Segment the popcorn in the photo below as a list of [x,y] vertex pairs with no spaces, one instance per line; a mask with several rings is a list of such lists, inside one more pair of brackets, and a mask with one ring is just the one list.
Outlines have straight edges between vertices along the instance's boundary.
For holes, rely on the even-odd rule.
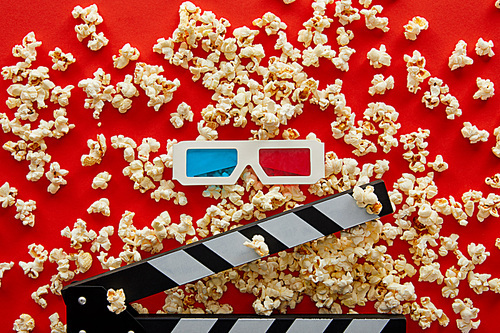
[[414,50],[412,56],[404,54],[404,61],[406,62],[408,74],[407,77],[407,87],[409,92],[416,93],[420,89],[419,84],[423,82],[426,78],[430,76],[430,73],[424,68],[426,63],[425,57],[422,56],[418,50]]
[[94,109],[93,116],[94,119],[99,119],[104,106],[104,102],[111,102],[116,91],[113,85],[110,85],[110,75],[105,73],[101,68],[97,68],[99,69],[94,73],[94,78],[89,78],[79,81],[78,87],[82,88],[87,95],[84,106],[87,109]]
[[35,326],[35,322],[33,318],[28,314],[21,314],[20,318],[15,320],[13,328],[16,332],[24,333],[28,333],[34,330]]
[[141,145],[137,146],[138,157],[141,161],[145,162],[149,160],[149,156],[151,152],[156,152],[158,151],[160,147],[160,143],[155,139],[150,137],[146,138],[143,138]]
[[69,172],[68,170],[62,169],[61,170],[60,166],[58,162],[53,162],[50,164],[50,168],[45,175],[46,177],[51,183],[48,187],[47,190],[49,193],[54,194],[60,189],[60,186],[68,184],[67,183],[67,181],[62,177],[65,177]]
[[92,243],[91,250],[92,252],[96,252],[100,250],[101,246],[104,250],[109,251],[111,244],[109,238],[109,236],[113,235],[114,231],[114,227],[112,226],[106,226],[108,227],[103,227],[99,232],[98,236],[96,237]]
[[88,214],[95,213],[99,213],[105,216],[110,216],[109,200],[106,198],[102,198],[91,204],[91,205],[87,210]]
[[66,71],[69,65],[70,65],[76,62],[76,60],[72,54],[70,53],[63,53],[61,49],[57,46],[54,50],[49,52],[49,55],[54,63],[52,67],[53,70]]
[[97,256],[97,258],[101,264],[102,268],[106,270],[113,270],[120,267],[122,262],[122,258],[115,258],[112,256],[106,259],[106,258],[108,254],[104,252],[101,251],[99,256]]
[[476,83],[478,87],[478,91],[474,94],[473,98],[476,99],[486,100],[490,98],[494,95],[494,84],[488,79],[483,79],[479,77],[476,79]]
[[494,188],[500,188],[500,174],[498,173],[491,177],[486,177],[485,182],[488,185]]
[[258,18],[253,21],[252,24],[260,28],[265,28],[265,31],[268,36],[273,34],[277,34],[279,30],[284,30],[288,27],[287,26],[284,22],[280,21],[282,20],[274,14],[270,12],[266,12],[263,16],[262,18]]
[[70,246],[75,249],[79,249],[82,247],[82,243],[91,241],[95,239],[97,235],[94,230],[87,231],[87,227],[86,222],[80,219],[77,219],[72,230],[69,229],[69,227],[65,227],[61,232],[61,236],[68,238],[70,238]]
[[269,255],[269,249],[267,245],[263,236],[259,235],[254,235],[251,242],[247,241],[244,242],[243,245],[252,249],[259,255],[262,257],[265,256]]
[[0,188],[0,201],[2,205],[3,208],[6,208],[15,204],[16,202],[15,197],[17,196],[18,192],[17,188],[13,187],[11,187],[9,183],[5,182]]
[[74,87],[73,85],[69,85],[64,88],[60,86],[55,86],[52,90],[50,98],[51,103],[52,102],[57,103],[62,107],[66,107],[69,103],[69,99],[71,96],[71,91]]
[[20,57],[24,59],[27,64],[30,64],[36,60],[37,54],[36,48],[40,46],[42,43],[41,41],[37,41],[34,32],[32,31],[25,36],[22,41],[22,45],[17,45],[13,47],[12,51],[13,57]]
[[441,236],[440,238],[441,246],[439,249],[439,255],[444,256],[448,254],[448,251],[454,251],[458,249],[458,243],[457,241],[459,237],[457,234],[451,234],[449,237],[445,237]]
[[489,136],[489,132],[485,130],[480,130],[475,126],[474,126],[469,122],[464,122],[461,131],[463,137],[469,139],[470,143],[474,144],[480,141],[485,142],[487,141]]
[[453,310],[456,314],[460,314],[461,319],[456,319],[458,329],[463,333],[468,333],[472,329],[477,329],[480,323],[480,320],[474,321],[471,319],[476,319],[479,311],[479,309],[473,307],[473,301],[466,297],[463,301],[459,299],[455,299],[452,305]]
[[126,309],[125,299],[125,295],[123,289],[119,289],[115,291],[113,288],[107,290],[107,301],[111,304],[107,306],[109,310],[110,311],[116,313],[114,314],[118,314],[122,312]]
[[494,155],[500,158],[500,126],[496,128],[495,127],[493,134],[495,137],[496,143],[494,147],[492,147],[492,151]]
[[212,141],[217,139],[218,137],[218,133],[216,129],[213,127],[218,127],[212,123],[205,125],[205,121],[201,120],[197,125],[197,130],[198,128],[199,135],[196,139],[196,141]]
[[96,34],[96,26],[103,22],[103,18],[98,14],[98,7],[94,4],[85,8],[77,6],[73,9],[72,14],[74,18],[81,18],[85,23],[75,26],[75,31],[77,35],[78,40],[81,42],[90,35],[91,37],[87,43],[87,47],[92,50],[96,51],[100,49],[104,46],[108,44],[109,40],[104,36],[102,32]]
[[1,286],[1,280],[3,277],[5,272],[9,270],[14,266],[14,262],[9,262],[11,263],[5,262],[4,263],[0,263],[0,288]]
[[378,214],[382,208],[382,204],[378,200],[377,196],[374,192],[374,188],[371,186],[367,186],[363,189],[356,185],[353,189],[353,197],[356,201],[357,206],[361,208],[365,208],[366,206],[366,211],[370,214]]
[[39,305],[43,308],[45,309],[47,306],[47,302],[43,297],[42,299],[42,295],[48,294],[48,290],[50,286],[50,285],[47,284],[40,287],[34,292],[31,294],[31,298]]
[[470,288],[477,294],[481,294],[484,292],[489,290],[489,288],[488,279],[491,278],[491,274],[484,274],[474,273],[473,271],[469,271],[467,277]]
[[467,45],[465,41],[461,40],[456,44],[455,49],[452,54],[449,58],[449,62],[448,65],[449,67],[452,71],[458,68],[463,67],[467,65],[471,65],[473,63],[473,59],[467,56]]
[[95,189],[99,188],[104,190],[105,189],[108,187],[108,183],[111,179],[112,176],[106,171],[105,171],[96,175],[93,179],[92,184],[92,188]]
[[191,108],[187,103],[183,102],[177,106],[177,112],[173,113],[170,114],[171,118],[170,120],[172,124],[175,128],[179,128],[183,126],[185,120],[191,122],[193,121],[194,114],[191,110]]
[[348,61],[349,61],[351,56],[355,53],[355,50],[347,46],[343,46],[339,48],[339,53],[337,57],[333,57],[331,60],[337,69],[344,71],[348,71],[349,70],[349,66]]
[[385,65],[386,66],[390,66],[391,62],[391,56],[386,52],[386,48],[384,44],[380,44],[382,45],[377,49],[373,48],[367,53],[367,57],[370,61],[370,65],[374,67],[375,68],[380,68]]
[[113,66],[116,68],[121,69],[128,65],[129,61],[138,59],[140,55],[140,53],[138,49],[131,46],[130,43],[126,43],[119,51],[119,55],[113,55],[112,60],[113,58]]
[[384,32],[390,31],[389,30],[388,26],[387,28],[388,22],[388,18],[386,17],[377,17],[376,15],[381,13],[383,9],[384,8],[380,5],[375,5],[370,9],[363,9],[359,12],[365,16],[365,23],[367,28],[371,30],[376,28],[380,29]]
[[497,0],[495,3],[495,7],[499,9],[500,9],[500,0]]
[[116,149],[123,148],[124,148],[124,160],[130,163],[135,160],[135,152],[134,150],[137,146],[136,142],[132,139],[128,137],[126,137],[122,135],[116,135],[111,137],[111,139],[112,147]]
[[49,316],[51,333],[65,333],[67,330],[67,325],[64,325],[59,319],[59,314],[56,312]]
[[341,0],[335,2],[335,12],[334,16],[339,18],[339,22],[344,26],[356,20],[360,20],[359,10],[356,8],[352,7],[352,1],[350,0]]
[[411,318],[414,320],[419,322],[419,326],[424,329],[429,328],[433,321],[438,320],[440,325],[446,327],[449,323],[449,319],[446,315],[443,310],[439,309],[431,302],[429,297],[421,297],[422,308],[416,303],[412,303],[411,308]]
[[43,265],[48,258],[48,251],[44,249],[43,245],[37,245],[33,243],[28,246],[30,256],[35,260],[31,262],[26,262],[20,261],[19,264],[23,270],[25,275],[27,275],[31,278],[34,279],[38,278],[40,272],[42,272],[44,268]]
[[429,25],[427,20],[424,18],[419,16],[415,16],[405,25],[404,26],[405,31],[404,32],[405,38],[412,41],[416,40],[421,31],[426,30],[427,30]]
[[338,35],[336,39],[339,46],[344,46],[348,45],[350,41],[354,38],[354,35],[352,31],[351,30],[347,30],[347,32],[343,26],[338,28],[337,28],[336,32]]
[[483,56],[487,55],[492,58],[495,54],[492,49],[494,45],[492,40],[486,41],[482,39],[484,38],[479,38],[476,44],[475,49],[477,55],[479,56]]
[[24,201],[20,199],[17,199],[15,203],[17,213],[14,218],[21,220],[23,224],[23,225],[27,225],[31,227],[33,227],[35,223],[35,216],[32,212],[37,209],[36,205],[36,201],[32,200]]
[[376,94],[385,94],[386,91],[394,88],[394,79],[392,75],[385,79],[383,74],[376,74],[372,80],[372,82],[371,80],[372,85],[368,90],[370,95],[372,96]]
[[137,63],[134,74],[134,83],[139,84],[149,98],[148,106],[153,107],[155,111],[158,111],[161,106],[169,102],[173,99],[173,93],[177,90],[180,85],[180,81],[178,79],[168,80],[163,76],[159,74],[164,71],[162,66],[153,66],[142,63]]
[[474,265],[482,264],[490,254],[490,252],[487,252],[485,246],[481,244],[470,243],[467,248],[468,252],[471,257],[471,260]]
[[448,165],[443,159],[442,155],[436,155],[436,158],[434,162],[429,162],[428,161],[427,166],[432,168],[434,171],[438,172],[442,172],[448,169]]
[[89,155],[81,155],[81,160],[82,166],[91,166],[96,164],[100,164],[106,152],[107,148],[106,139],[103,134],[97,134],[97,140],[95,141],[91,139],[87,140],[87,145],[90,150]]

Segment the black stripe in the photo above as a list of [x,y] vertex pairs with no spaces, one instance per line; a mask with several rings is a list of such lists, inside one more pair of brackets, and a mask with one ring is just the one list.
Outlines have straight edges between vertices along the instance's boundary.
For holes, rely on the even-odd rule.
[[282,243],[277,239],[265,230],[258,225],[252,225],[251,227],[245,228],[239,231],[239,232],[245,236],[251,241],[254,235],[259,235],[263,236],[267,245],[269,249],[269,253],[272,254],[288,249],[288,247]]
[[183,250],[200,262],[205,266],[211,270],[216,273],[232,268],[233,266],[221,257],[216,253],[202,243],[183,249]]
[[390,319],[388,323],[386,325],[381,332],[382,333],[393,333],[406,332],[406,322],[404,318],[400,318],[396,319]]
[[273,324],[269,327],[266,333],[286,333],[295,320],[294,318],[289,318],[285,319],[283,318],[279,318],[275,320],[274,320]]
[[374,189],[374,193],[376,194],[378,199],[382,204],[382,211],[377,215],[381,217],[387,215],[394,213],[393,212],[393,208],[387,191],[384,182],[378,183],[373,185]]
[[107,272],[85,281],[82,285],[101,286],[107,289],[111,288],[116,289],[122,288],[127,296],[127,302],[133,302],[143,298],[178,286],[178,284],[152,266],[146,261],[142,261],[122,267],[112,271]]
[[234,318],[235,319],[225,318],[219,318],[212,327],[208,333],[228,333],[234,325],[238,319]]
[[175,327],[179,322],[181,318],[177,317],[171,317],[171,315],[163,315],[163,318],[144,318],[140,316],[135,318],[140,324],[143,328],[143,332],[169,332],[173,331]]
[[340,319],[334,319],[328,326],[325,330],[324,332],[331,333],[343,333],[351,323],[352,319],[342,319],[338,318]]
[[343,230],[343,228],[330,218],[321,212],[313,206],[309,206],[295,212],[295,214],[312,226],[325,236]]

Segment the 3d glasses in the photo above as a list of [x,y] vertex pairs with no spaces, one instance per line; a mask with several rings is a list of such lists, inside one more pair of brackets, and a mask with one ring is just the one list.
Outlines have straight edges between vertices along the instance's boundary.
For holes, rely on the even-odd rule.
[[178,181],[183,185],[231,185],[236,183],[239,177],[247,166],[251,166],[255,173],[263,184],[313,184],[324,176],[324,144],[314,140],[253,140],[251,141],[184,141],[173,145],[173,179]]

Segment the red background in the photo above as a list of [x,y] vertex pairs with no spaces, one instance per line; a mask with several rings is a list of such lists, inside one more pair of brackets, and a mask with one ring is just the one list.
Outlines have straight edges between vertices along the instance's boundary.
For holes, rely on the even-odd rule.
[[[27,181],[28,161],[16,162],[5,149],[0,150],[0,185],[7,181],[19,190],[18,198],[37,200],[36,225],[30,229],[14,218],[15,208],[0,209],[0,262],[16,262],[15,268],[5,273],[0,290],[0,331],[8,332],[21,313],[30,313],[36,320],[36,332],[50,332],[48,316],[57,310],[65,322],[65,308],[62,299],[51,294],[46,296],[48,307],[43,309],[32,301],[30,295],[41,285],[50,283],[50,277],[56,273],[56,265],[46,261],[44,270],[36,281],[24,276],[18,261],[31,261],[27,248],[30,243],[42,244],[47,250],[62,247],[70,254],[76,251],[69,246],[69,240],[60,236],[60,231],[82,217],[95,232],[108,225],[116,226],[109,255],[118,256],[122,243],[116,234],[119,219],[125,210],[136,212],[135,227],[150,226],[151,221],[164,210],[169,211],[173,221],[178,223],[180,214],[189,213],[195,222],[215,200],[201,197],[204,186],[184,187],[177,183],[175,190],[185,192],[189,202],[185,207],[176,206],[172,201],[156,203],[146,195],[133,190],[133,183],[121,174],[126,164],[122,157],[122,151],[109,148],[102,164],[90,167],[81,167],[80,156],[89,152],[85,142],[102,132],[109,140],[112,135],[121,134],[132,137],[139,144],[143,137],[154,137],[162,143],[160,153],[164,153],[167,139],[192,140],[198,135],[196,124],[201,118],[200,110],[211,102],[211,92],[203,88],[200,82],[193,83],[189,71],[171,65],[151,49],[158,38],[170,36],[178,23],[178,8],[182,1],[95,1],[105,22],[97,27],[111,41],[101,51],[93,52],[77,40],[74,26],[81,23],[70,15],[75,5],[88,6],[94,2],[52,1],[18,1],[1,2],[0,39],[0,66],[13,65],[21,59],[12,57],[11,50],[31,30],[42,43],[34,67],[52,65],[48,52],[56,47],[73,54],[78,61],[65,72],[50,71],[50,78],[58,86],[74,85],[67,115],[76,128],[60,140],[47,139],[48,153],[71,173],[66,177],[68,183],[55,196],[45,192],[49,182],[44,178],[34,183]],[[346,27],[354,32],[355,39],[348,45],[356,50],[350,61],[349,72],[340,72],[326,59],[320,59],[321,68],[305,68],[306,72],[320,81],[320,90],[341,77],[348,104],[360,119],[369,102],[382,101],[395,107],[399,113],[402,126],[397,136],[415,131],[420,127],[430,130],[429,144],[430,160],[440,153],[449,165],[449,170],[434,176],[439,189],[438,197],[454,196],[457,200],[469,189],[481,190],[485,194],[498,191],[484,185],[484,178],[499,172],[498,159],[490,152],[495,143],[492,130],[500,125],[497,95],[487,101],[474,100],[472,96],[476,90],[475,77],[489,78],[500,87],[499,54],[491,58],[476,56],[474,46],[479,37],[500,44],[500,11],[494,7],[494,0],[472,1],[406,1],[380,0],[373,3],[385,6],[381,15],[389,18],[389,33],[366,29],[363,18]],[[101,116],[102,127],[98,127],[91,110],[83,109],[85,94],[77,85],[80,80],[87,78],[99,67],[111,75],[112,85],[122,80],[126,74],[133,74],[134,63],[121,70],[113,69],[111,58],[127,42],[141,51],[140,61],[164,66],[167,79],[180,78],[181,84],[172,101],[157,112],[146,106],[147,98],[142,90],[129,113],[120,114],[110,105],[106,105]],[[226,2],[199,0],[194,4],[229,20],[232,29],[245,25],[252,28],[252,21],[268,11],[275,13],[287,24],[288,40],[299,48],[296,37],[303,24],[312,14],[311,1],[297,1],[289,6],[278,0]],[[449,85],[451,94],[458,97],[464,115],[456,120],[447,120],[443,105],[433,110],[426,109],[419,99],[428,87],[426,82],[415,96],[406,90],[406,68],[402,57],[416,49],[426,57],[428,70]],[[492,255],[474,271],[498,277],[499,251],[493,244],[499,235],[497,219],[490,218],[480,224],[474,216],[467,227],[462,227],[450,216],[446,218],[441,235],[460,234],[459,247],[464,254],[470,242],[483,243]],[[327,151],[333,150],[341,157],[352,157],[352,147],[332,138],[329,124],[336,118],[331,109],[322,113],[318,107],[306,103],[303,114],[280,129],[291,127],[299,130],[302,140],[311,130],[325,143]],[[480,310],[481,323],[478,332],[496,331],[496,315],[500,310],[498,295],[490,291],[477,296],[463,280],[458,298],[470,297]],[[456,331],[455,316],[451,308],[452,300],[440,296],[442,285],[418,282],[418,275],[412,278],[418,297],[427,296],[450,317],[450,325],[444,329],[434,322],[429,332]],[[389,190],[402,173],[410,172],[401,146],[386,154],[380,151],[357,159],[362,164],[385,158],[390,161],[390,170],[384,177]],[[460,39],[466,40],[474,64],[452,72],[448,67],[448,58]],[[371,80],[376,73],[395,76],[396,88],[385,95],[372,97],[367,93]],[[177,130],[170,124],[170,115],[183,100],[192,105],[196,120]],[[220,301],[231,303],[236,313],[253,313],[251,295],[237,293],[229,283],[230,292]],[[459,134],[465,120],[491,133],[488,142],[472,145]],[[425,17],[431,26],[413,42],[404,38],[403,25],[416,15]],[[389,68],[375,69],[369,65],[366,54],[372,47],[378,48],[382,42],[393,59]],[[254,126],[250,121],[247,128],[219,127],[220,140],[248,139]],[[85,210],[101,196],[111,200],[111,216],[89,215]],[[113,175],[107,190],[93,190],[90,185],[94,176],[105,169]],[[263,44],[267,55],[274,54],[273,46],[277,36],[268,37],[262,29],[255,42]],[[410,259],[407,244],[399,240],[388,251],[395,259],[400,252]],[[305,299],[292,313],[313,313],[317,311],[312,302]],[[337,50],[335,30],[340,24],[335,20],[326,32],[333,49]],[[438,258],[443,272],[457,261],[450,255]],[[76,279],[83,279],[103,272],[95,256],[92,270]],[[161,308],[162,297],[149,300],[151,313]],[[9,81],[0,81],[0,99],[6,100]],[[40,111],[40,119],[51,119],[53,104],[48,102],[49,109]],[[2,142],[18,140],[14,135],[1,133]],[[419,331],[419,326],[408,318],[408,331]],[[368,313],[375,311],[370,303],[357,311]],[[177,241],[164,241],[166,249],[178,247]],[[1,110],[12,118],[13,112],[4,105]],[[333,18],[334,6],[330,4],[326,13]],[[164,177],[171,180],[171,170],[166,170]],[[394,221],[390,216],[382,222]],[[317,197],[308,195],[308,202]],[[354,7],[362,8],[355,0]],[[307,185],[301,188],[307,194]],[[89,251],[89,243],[83,247]]]

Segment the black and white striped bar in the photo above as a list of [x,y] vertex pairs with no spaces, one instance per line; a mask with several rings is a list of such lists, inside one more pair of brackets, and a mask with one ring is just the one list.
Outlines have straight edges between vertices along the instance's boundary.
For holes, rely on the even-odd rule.
[[406,322],[403,315],[382,315],[378,314],[368,315],[357,314],[355,315],[279,315],[268,317],[260,317],[244,315],[222,315],[216,316],[212,315],[200,316],[187,315],[181,316],[171,316],[157,315],[141,317],[137,320],[144,328],[146,332],[160,332],[183,333],[189,332],[204,333],[319,333],[327,332],[334,333],[401,333],[406,331]]
[[373,186],[374,190],[383,206],[382,210],[378,215],[368,214],[364,208],[359,208],[352,197],[352,191],[346,191],[249,224],[203,240],[164,253],[73,284],[70,286],[102,286],[107,289],[123,288],[128,302],[132,302],[140,299],[214,274],[261,258],[255,251],[243,245],[244,241],[250,241],[254,235],[263,235],[269,248],[269,253],[273,254],[336,232],[350,228],[393,212],[384,182],[380,180],[366,184]]

